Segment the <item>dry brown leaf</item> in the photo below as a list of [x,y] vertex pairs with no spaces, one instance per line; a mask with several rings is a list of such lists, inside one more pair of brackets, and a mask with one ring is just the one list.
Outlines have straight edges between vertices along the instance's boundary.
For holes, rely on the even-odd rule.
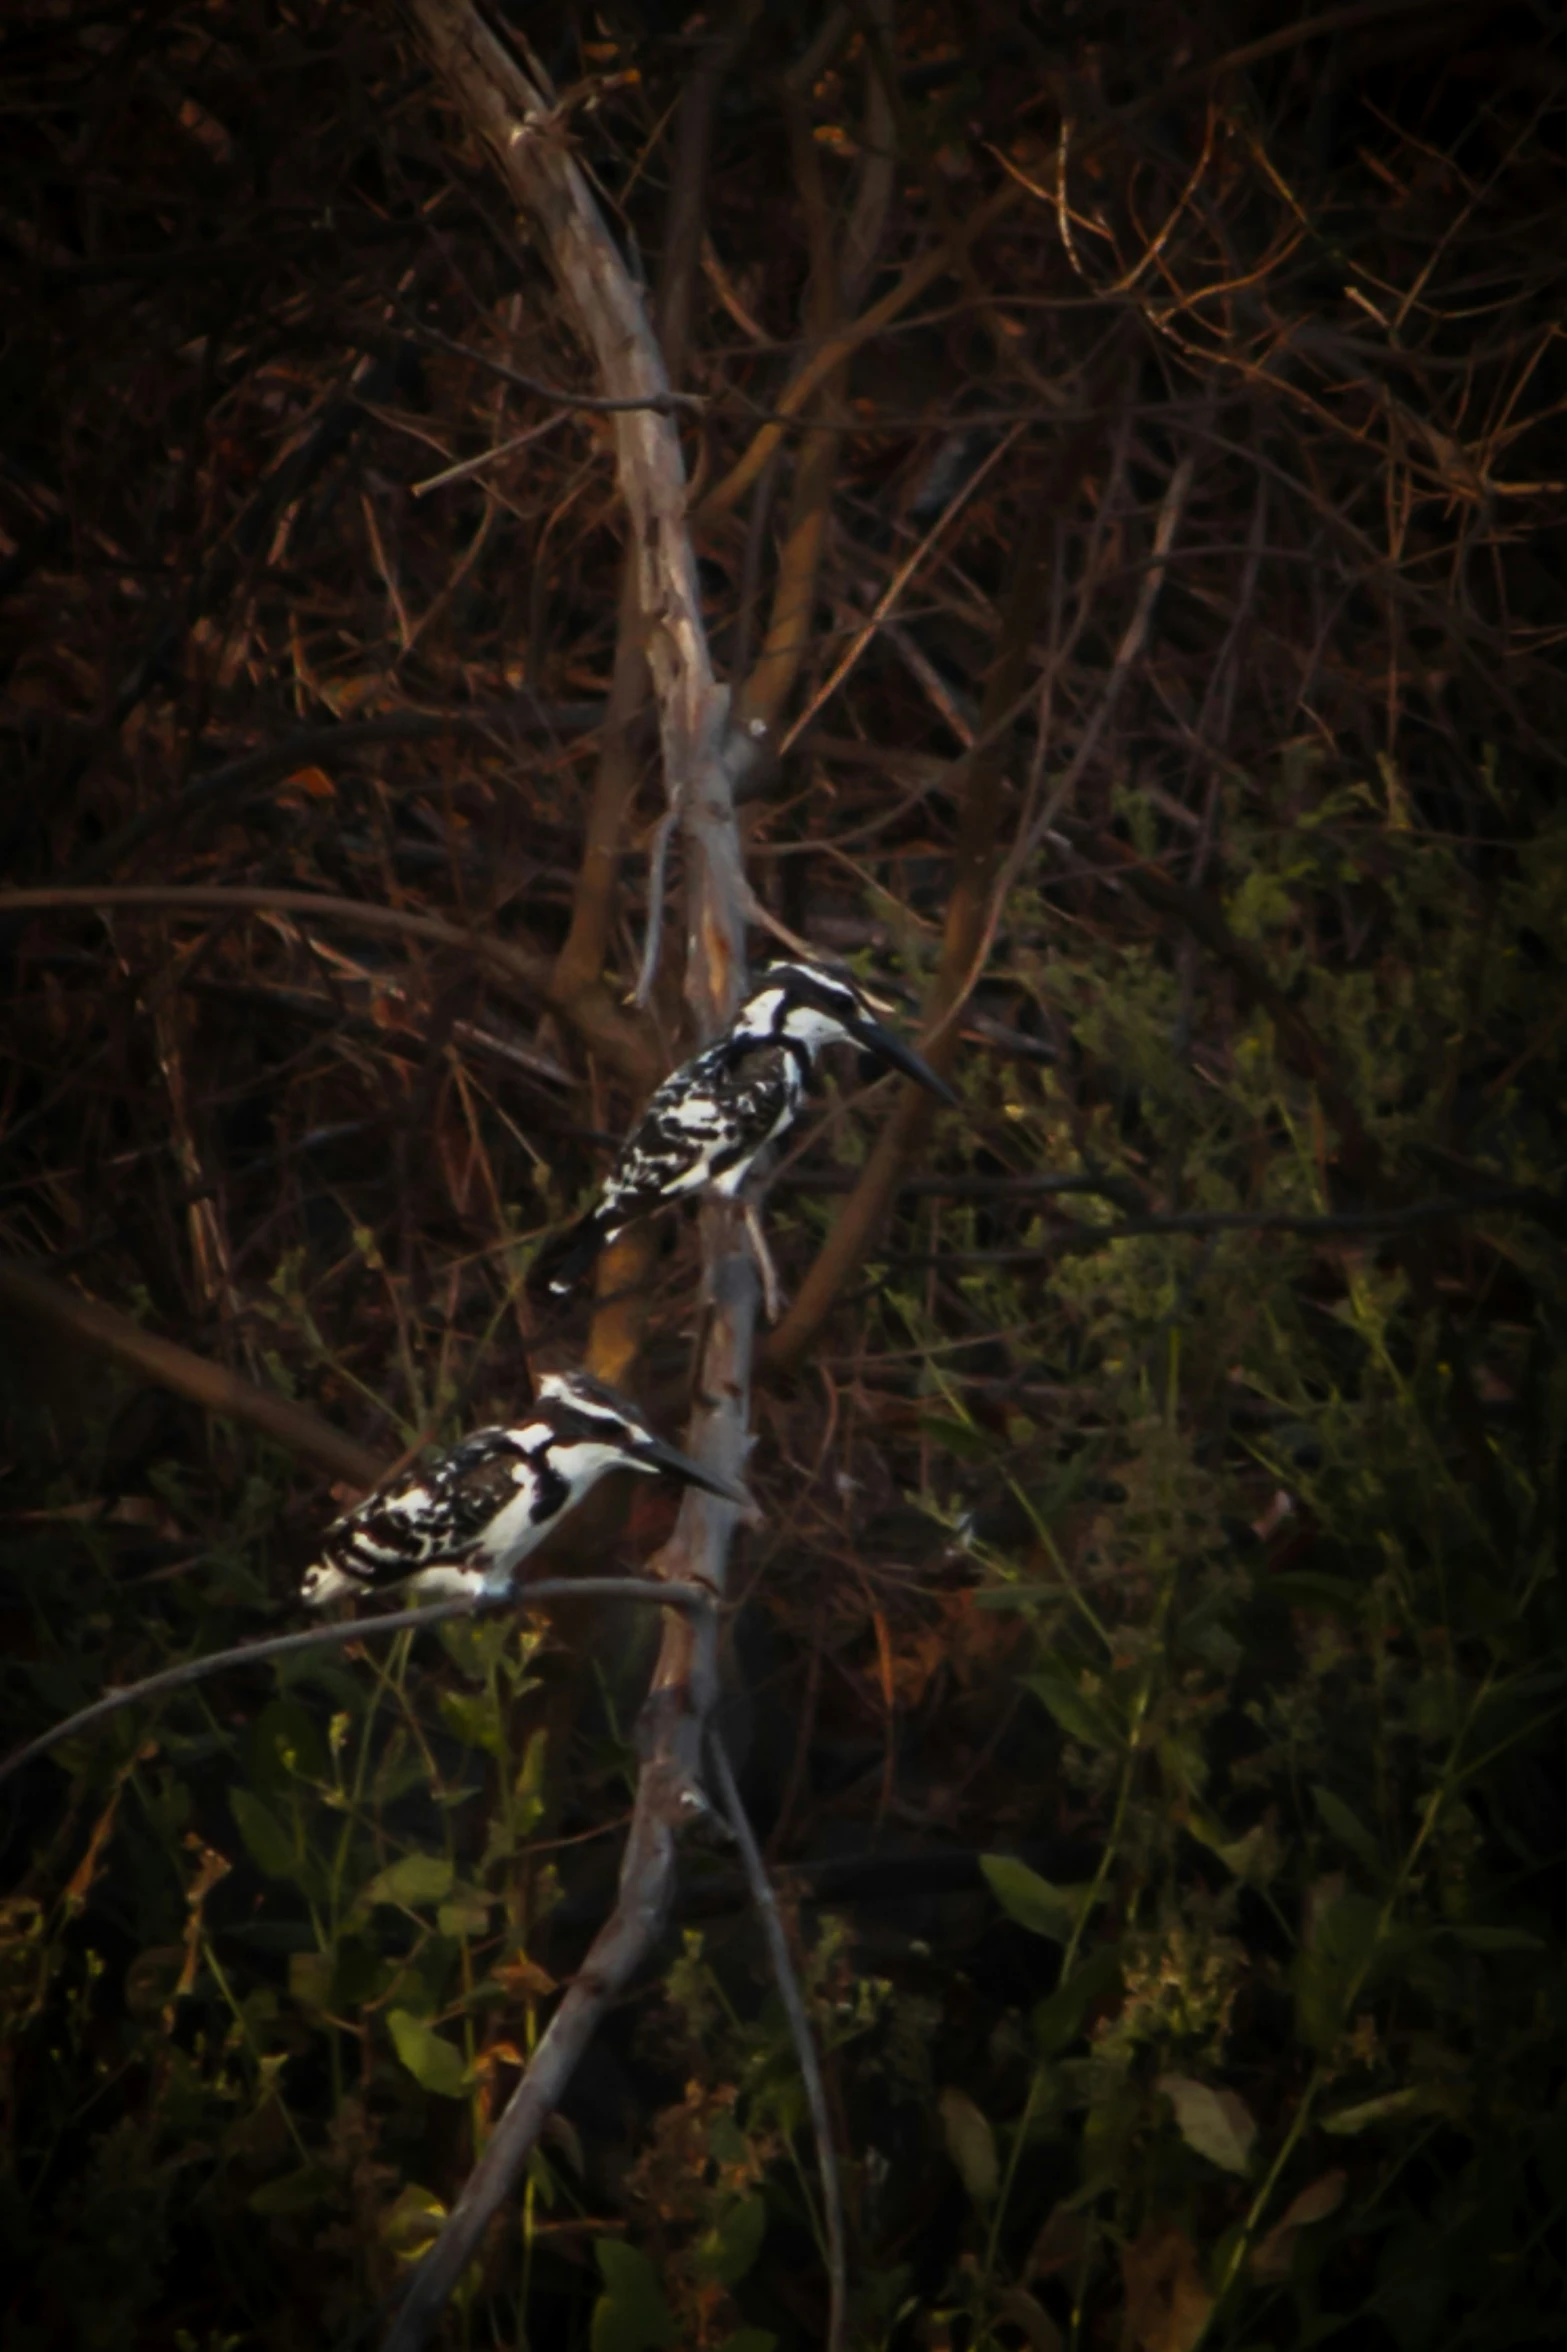
[[1333,2168],[1301,2191],[1280,2220],[1255,2249],[1251,2258],[1252,2275],[1260,2283],[1282,2283],[1288,2279],[1300,2230],[1329,2217],[1343,2200],[1347,2177],[1343,2168]]
[[1151,2218],[1136,2239],[1122,2249],[1121,2262],[1125,2300],[1121,2342],[1122,2352],[1189,2352],[1201,2336],[1214,2302],[1204,2281],[1194,2247],[1182,2227],[1167,2218]]

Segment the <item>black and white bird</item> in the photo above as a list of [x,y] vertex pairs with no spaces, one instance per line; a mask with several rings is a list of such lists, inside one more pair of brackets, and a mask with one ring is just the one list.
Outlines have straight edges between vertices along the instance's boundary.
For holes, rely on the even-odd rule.
[[423,1598],[501,1596],[510,1590],[517,1567],[606,1473],[619,1469],[668,1474],[749,1509],[750,1496],[659,1438],[625,1398],[587,1374],[576,1372],[541,1376],[536,1401],[519,1425],[481,1428],[442,1456],[392,1477],[326,1530],[319,1560],[304,1573],[300,1596],[310,1607],[406,1582]]
[[779,962],[768,967],[724,1034],[661,1083],[630,1133],[593,1207],[540,1251],[529,1271],[529,1286],[536,1292],[566,1296],[602,1251],[641,1218],[709,1189],[729,1198],[738,1195],[758,1162],[794,1123],[802,1110],[822,1047],[848,1043],[873,1060],[899,1069],[949,1105],[960,1099],[911,1048],[879,1022],[866,995],[846,978],[804,962]]

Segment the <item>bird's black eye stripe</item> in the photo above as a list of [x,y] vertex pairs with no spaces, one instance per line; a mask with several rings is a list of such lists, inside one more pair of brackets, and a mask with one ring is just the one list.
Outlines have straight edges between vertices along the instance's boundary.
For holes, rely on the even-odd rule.
[[560,1512],[568,1499],[571,1491],[569,1483],[552,1465],[546,1453],[542,1453],[533,1460],[535,1490],[529,1511],[530,1525],[542,1525]]
[[[575,1410],[558,1402],[551,1409],[551,1443],[568,1444],[584,1442],[619,1445],[641,1433],[622,1415]],[[536,1468],[540,1457],[532,1453],[529,1458]]]

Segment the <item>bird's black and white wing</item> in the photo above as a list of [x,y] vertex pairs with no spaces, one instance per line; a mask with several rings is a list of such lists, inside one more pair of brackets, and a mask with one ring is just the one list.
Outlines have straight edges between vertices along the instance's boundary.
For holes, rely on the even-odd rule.
[[445,1455],[394,1478],[333,1524],[324,1535],[319,1562],[306,1574],[302,1597],[314,1604],[411,1580],[428,1596],[504,1590],[514,1565],[568,1500],[569,1482],[554,1470],[549,1459],[550,1428],[545,1423],[513,1429],[494,1427],[477,1431]]
[[405,1582],[426,1596],[501,1597],[510,1592],[517,1567],[605,1474],[620,1469],[678,1478],[746,1510],[752,1506],[744,1488],[679,1451],[658,1436],[631,1402],[582,1371],[543,1374],[528,1419],[516,1427],[492,1426],[477,1431],[446,1454],[390,1479],[326,1530],[319,1559],[305,1574],[300,1595],[311,1606]]
[[725,1040],[679,1070],[657,1090],[621,1152],[600,1200],[612,1235],[668,1202],[711,1187],[727,1193],[736,1190],[757,1158],[793,1122],[804,1092],[797,1059],[778,1045],[738,1050]]
[[593,1209],[543,1250],[530,1271],[531,1287],[561,1295],[570,1290],[602,1249],[638,1220],[710,1188],[730,1196],[738,1191],[758,1159],[791,1125],[805,1097],[803,1058],[779,1042],[754,1045],[725,1038],[677,1070],[654,1093],[626,1141]]
[[732,1196],[740,1191],[753,1166],[798,1116],[812,1078],[816,1054],[833,1043],[854,1045],[880,1065],[900,1069],[947,1103],[959,1100],[949,1086],[908,1045],[876,1020],[871,1000],[851,981],[808,963],[770,965],[739,1010],[725,1035],[671,1075],[649,1100],[592,1210],[541,1250],[529,1271],[530,1290],[561,1296],[569,1292],[603,1247],[640,1218],[708,1188]]

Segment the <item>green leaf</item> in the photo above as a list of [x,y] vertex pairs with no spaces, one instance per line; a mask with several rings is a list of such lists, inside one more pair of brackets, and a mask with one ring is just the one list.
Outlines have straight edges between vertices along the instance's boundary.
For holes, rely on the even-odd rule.
[[540,1727],[529,1735],[513,1791],[513,1826],[516,1837],[527,1838],[537,1828],[545,1809],[545,1778],[548,1736],[547,1727]]
[[1039,1670],[1021,1677],[1023,1684],[1046,1706],[1062,1730],[1072,1739],[1092,1748],[1119,1752],[1124,1746],[1124,1736],[1107,1705],[1098,1697],[1085,1694],[1077,1676],[1061,1661],[1051,1659]]
[[450,1894],[455,1869],[449,1858],[429,1853],[415,1853],[404,1857],[381,1872],[363,1888],[356,1904],[356,1909],[382,1904],[410,1907],[416,1904],[441,1902]]
[[1369,1962],[1376,1947],[1381,1915],[1379,1905],[1369,1897],[1350,1892],[1323,1903],[1311,1919],[1306,1948],[1298,1954],[1291,1971],[1298,2029],[1303,2040],[1319,2054],[1330,2051],[1345,2026],[1345,2006],[1352,1987],[1364,1984]]
[[1375,1839],[1345,1802],[1325,1786],[1312,1785],[1311,1794],[1319,1815],[1328,1832],[1360,1860],[1375,1877],[1382,1875],[1382,1858]]
[[1075,1932],[1089,1891],[1088,1887],[1058,1888],[1016,1858],[999,1854],[981,1856],[981,1867],[995,1895],[1008,1915],[1027,1930],[1065,1945]]
[[1186,1824],[1190,1834],[1216,1854],[1233,1876],[1245,1884],[1264,1887],[1281,1867],[1283,1856],[1280,1842],[1269,1821],[1258,1821],[1238,1838],[1227,1838],[1223,1825],[1195,1805],[1189,1805]]
[[323,1784],[330,1780],[330,1763],[316,1716],[300,1700],[288,1698],[271,1701],[262,1711],[245,1739],[246,1779],[267,1796],[280,1796],[298,1778]]
[[1319,1572],[1302,1570],[1259,1575],[1258,1591],[1282,1600],[1290,1607],[1358,1618],[1362,1613],[1365,1595],[1362,1588],[1350,1580]]
[[1070,2044],[1078,2031],[1085,2013],[1095,2002],[1120,1990],[1121,1972],[1115,1950],[1103,1945],[1084,1958],[1070,1978],[1059,1984],[1054,1992],[1035,2006],[1031,2021],[1037,2046],[1044,2057],[1055,2057]]
[[721,2352],[775,2352],[779,2340],[775,2332],[755,2327],[743,2327],[725,2339]]
[[993,2131],[983,2113],[965,2093],[950,2085],[940,2093],[939,2106],[944,2126],[947,2150],[973,2202],[983,2206],[995,2197],[999,2179],[999,2167]]
[[1168,2072],[1158,2077],[1157,2088],[1171,2100],[1178,2128],[1189,2146],[1225,2171],[1244,2178],[1249,2169],[1258,2126],[1245,2104],[1235,2092],[1218,2089],[1188,2076]]
[[1250,2264],[1252,2275],[1260,2284],[1283,2284],[1289,2277],[1300,2231],[1330,2217],[1342,2203],[1348,2175],[1337,2167],[1325,2173],[1298,2194],[1281,2218],[1253,2250]]
[[1549,1948],[1543,1939],[1527,1931],[1513,1927],[1463,1923],[1450,1923],[1442,1930],[1469,1948],[1482,1953],[1542,1952]]
[[438,2096],[459,2098],[465,2095],[469,2071],[459,2050],[431,2028],[427,2022],[402,2009],[389,2011],[387,2024],[400,2061],[422,2088]]
[[596,2239],[595,2250],[605,2291],[595,2304],[591,2326],[591,2352],[662,2352],[677,2341],[677,2332],[651,2263],[638,2251],[614,2238]]
[[1352,2136],[1381,2123],[1398,2121],[1426,2110],[1430,2101],[1425,2086],[1411,2085],[1353,2105],[1320,2119],[1323,2130],[1342,2136]]
[[299,1877],[299,1862],[291,1836],[266,1805],[245,1788],[237,1786],[230,1790],[229,1801],[234,1820],[247,1849],[259,1868],[269,1877],[292,1881]]
[[502,1748],[502,1735],[498,1709],[487,1693],[470,1694],[444,1689],[439,1695],[440,1712],[447,1725],[464,1744],[494,1756],[499,1756]]
[[513,1633],[513,1625],[505,1618],[483,1621],[457,1618],[438,1627],[437,1637],[455,1664],[476,1685],[483,1686],[500,1663]]
[[767,2201],[759,2193],[731,2201],[715,2225],[700,2237],[693,2250],[699,2272],[726,2287],[735,2286],[751,2269],[761,2249],[767,2226]]
[[393,2204],[381,2215],[378,2226],[381,2238],[398,2258],[408,2262],[420,2258],[438,2235],[446,2216],[446,2207],[434,2193],[416,2183],[408,2182]]
[[455,1938],[481,1936],[489,1929],[490,1903],[470,1890],[459,1889],[454,1898],[439,1905],[436,1916],[437,1927],[441,1934]]
[[307,2165],[278,2179],[263,2184],[251,2193],[247,2201],[248,2210],[263,2216],[292,2214],[308,2210],[325,2202],[330,2192],[330,2178],[320,2166]]
[[989,1435],[976,1429],[967,1422],[939,1416],[924,1416],[920,1423],[920,1432],[935,1445],[963,1460],[988,1460],[995,1451],[995,1442]]
[[1226,909],[1232,930],[1244,941],[1261,940],[1269,930],[1284,927],[1295,920],[1296,909],[1279,876],[1254,867],[1243,879],[1239,889],[1229,901]]
[[298,1951],[290,1954],[287,1963],[289,1993],[301,2008],[324,2011],[329,2005],[335,1964],[333,1952]]

